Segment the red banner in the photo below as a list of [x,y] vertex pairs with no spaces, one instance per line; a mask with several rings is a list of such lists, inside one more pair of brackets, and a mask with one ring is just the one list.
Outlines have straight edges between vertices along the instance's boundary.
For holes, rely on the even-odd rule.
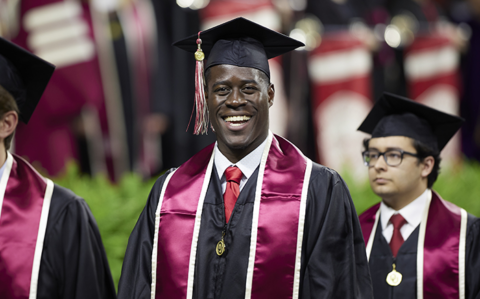
[[[404,63],[409,97],[421,103],[447,113],[459,115],[459,53],[449,38],[440,32],[417,35],[414,41],[406,50]],[[446,160],[451,160],[459,158],[461,154],[460,149],[460,137],[458,132],[447,145],[442,152],[442,157]]]
[[361,160],[362,140],[366,135],[356,131],[359,125],[369,112],[372,105],[371,96],[371,83],[370,79],[372,66],[372,60],[370,52],[360,40],[347,31],[324,34],[320,45],[310,53],[309,62],[309,72],[312,83],[312,107],[317,153],[317,161],[338,171],[347,166],[356,175],[363,177],[365,173]]

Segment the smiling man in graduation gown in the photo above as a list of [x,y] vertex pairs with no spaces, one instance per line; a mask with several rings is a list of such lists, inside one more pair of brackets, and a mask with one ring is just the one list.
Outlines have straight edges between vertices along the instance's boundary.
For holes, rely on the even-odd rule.
[[[288,141],[269,132],[269,111],[274,99],[274,87],[269,78],[268,59],[299,47],[301,43],[242,18],[238,18],[180,41],[175,45],[196,54],[197,112],[196,132],[206,131],[209,125],[208,116],[218,141],[205,148],[177,169],[171,170],[157,180],[146,205],[129,240],[119,286],[119,298],[372,298],[372,292],[363,240],[357,216],[348,190],[340,176],[334,171],[312,162]],[[206,101],[203,97],[203,50],[208,57],[205,67]]]
[[[77,196],[69,190],[56,185],[52,181],[41,176],[31,165],[21,158],[8,152],[19,118],[27,124],[54,70],[55,67],[0,37],[0,166],[0,245],[0,299],[85,299],[115,298],[115,291],[104,249],[96,223],[85,201]],[[32,144],[34,148],[42,144]]]
[[363,156],[365,164],[368,168],[371,189],[383,200],[362,214],[360,218],[368,256],[375,298],[387,299],[392,298],[423,298],[427,299],[450,298],[480,298],[480,220],[453,204],[442,199],[439,194],[431,189],[439,173],[440,152],[463,123],[463,119],[436,110],[399,96],[385,93],[373,108],[358,130],[371,134],[373,138],[364,140],[365,149]]

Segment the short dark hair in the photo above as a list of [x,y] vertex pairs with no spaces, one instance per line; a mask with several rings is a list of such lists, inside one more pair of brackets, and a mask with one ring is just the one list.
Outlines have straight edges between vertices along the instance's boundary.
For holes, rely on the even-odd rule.
[[[440,151],[436,150],[422,142],[415,139],[411,139],[413,140],[412,145],[415,149],[418,156],[419,161],[421,161],[427,157],[432,156],[434,159],[434,164],[431,172],[427,178],[427,188],[431,188],[437,179],[440,172],[440,161],[441,163]],[[367,150],[369,145],[370,138],[365,138],[363,141],[364,149]]]
[[427,157],[432,156],[434,159],[434,164],[431,172],[428,176],[428,180],[427,187],[431,189],[433,185],[437,179],[440,172],[440,161],[441,163],[440,151],[436,150],[435,150],[430,146],[429,146],[424,143],[414,139],[413,142],[413,146],[415,149],[420,160],[422,160]]
[[[5,89],[0,85],[0,119],[2,119],[6,113],[10,111],[15,111],[19,116],[19,109],[17,104],[15,100],[11,94]],[[15,133],[15,130],[14,132],[4,139],[4,143],[6,150],[10,149],[11,143]]]

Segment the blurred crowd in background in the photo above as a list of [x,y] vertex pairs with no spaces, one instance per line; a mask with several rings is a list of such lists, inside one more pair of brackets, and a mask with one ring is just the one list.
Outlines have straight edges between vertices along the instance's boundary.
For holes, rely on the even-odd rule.
[[342,172],[345,168],[359,178],[367,175],[361,160],[362,142],[366,135],[355,131],[375,101],[385,91],[405,96],[449,113],[460,115],[467,120],[460,133],[453,139],[441,155],[448,164],[464,158],[480,160],[480,0],[0,0],[0,34],[57,66],[55,73],[28,125],[20,124],[17,130],[13,151],[29,160],[36,168],[50,176],[61,175],[70,159],[76,161],[86,175],[107,174],[114,182],[126,172],[136,172],[147,178],[157,175],[166,169],[179,166],[195,153],[215,140],[214,132],[200,136],[193,135],[193,124],[187,129],[193,107],[195,61],[193,55],[173,47],[173,42],[236,17],[241,16],[300,40],[307,45],[303,48],[270,61],[271,79],[276,91],[275,102],[270,111],[270,126],[272,131],[289,139],[311,159]]

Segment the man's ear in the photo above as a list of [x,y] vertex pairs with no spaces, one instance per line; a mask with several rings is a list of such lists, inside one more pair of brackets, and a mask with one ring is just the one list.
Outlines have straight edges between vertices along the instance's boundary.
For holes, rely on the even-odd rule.
[[268,99],[269,107],[271,107],[273,105],[274,101],[275,90],[274,85],[275,84],[271,83],[268,89]]
[[0,138],[4,139],[12,134],[15,130],[18,123],[18,114],[14,111],[9,111],[5,113],[3,117],[0,121]]
[[421,173],[422,177],[428,177],[428,175],[432,172],[435,162],[433,156],[429,156],[425,158],[424,158],[422,162],[423,166],[422,172]]

